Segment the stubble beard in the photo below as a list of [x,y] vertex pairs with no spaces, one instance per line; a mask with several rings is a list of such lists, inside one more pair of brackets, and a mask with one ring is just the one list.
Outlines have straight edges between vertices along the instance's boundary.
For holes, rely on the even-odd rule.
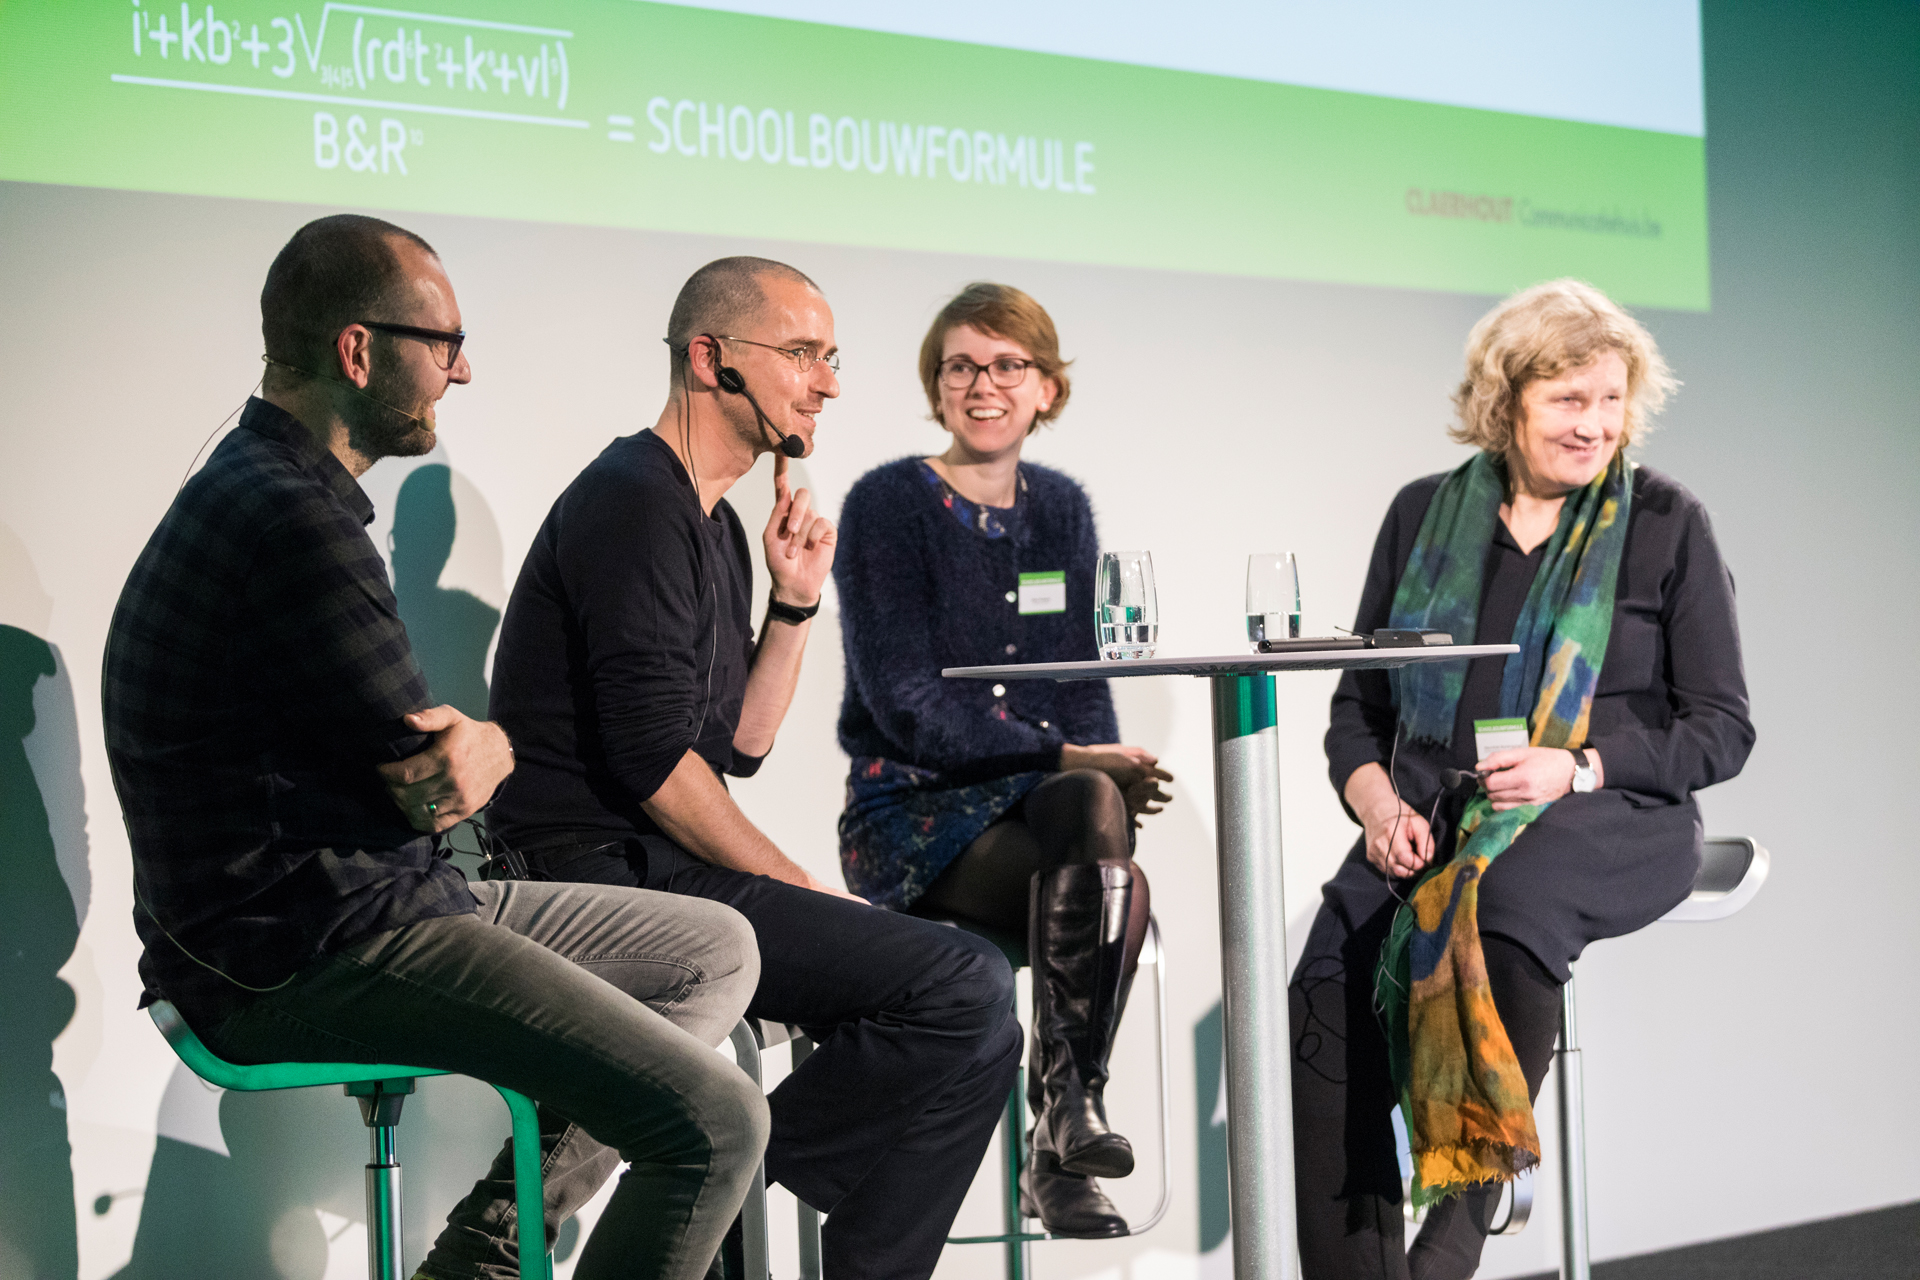
[[386,370],[375,370],[363,395],[351,398],[354,410],[348,417],[349,445],[358,453],[372,461],[387,457],[416,457],[430,452],[436,445],[436,427],[431,404],[420,405],[418,413],[410,415],[392,406],[405,405],[417,395],[401,378]]

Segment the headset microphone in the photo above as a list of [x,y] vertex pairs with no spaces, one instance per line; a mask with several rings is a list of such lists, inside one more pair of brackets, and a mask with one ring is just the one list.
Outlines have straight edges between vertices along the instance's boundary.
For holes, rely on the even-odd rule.
[[267,356],[262,356],[264,363],[332,383],[397,414],[416,427],[434,428],[424,418],[407,412],[380,399],[346,381],[282,362]]
[[[743,376],[732,366],[720,365],[716,367],[715,380],[722,390],[743,396],[754,410],[761,423],[773,432],[779,439],[779,452],[792,459],[798,459],[804,456],[806,446],[804,441],[797,436],[783,432],[763,411],[747,387]],[[719,343],[715,340],[716,352]]]

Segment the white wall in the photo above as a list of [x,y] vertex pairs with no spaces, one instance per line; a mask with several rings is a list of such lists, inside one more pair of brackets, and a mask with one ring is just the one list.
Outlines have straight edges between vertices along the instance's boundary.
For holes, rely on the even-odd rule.
[[[859,473],[891,457],[942,447],[915,382],[914,355],[926,322],[948,294],[975,277],[1018,283],[1049,306],[1075,364],[1073,405],[1028,455],[1076,475],[1093,495],[1103,543],[1151,548],[1159,570],[1163,653],[1231,652],[1242,643],[1240,585],[1247,551],[1292,548],[1303,562],[1309,632],[1349,622],[1379,516],[1399,485],[1461,456],[1442,434],[1462,339],[1489,299],[401,215],[439,249],[460,295],[476,379],[442,403],[440,462],[454,469],[460,535],[443,581],[499,606],[549,502],[606,440],[650,423],[664,395],[663,319],[684,276],[720,253],[755,252],[791,261],[817,279],[837,312],[845,394],[823,415],[817,455],[799,468],[830,512]],[[1745,916],[1711,927],[1662,926],[1594,949],[1582,967],[1595,1253],[1631,1253],[1920,1197],[1920,1113],[1903,1081],[1920,1051],[1903,984],[1920,952],[1909,915],[1920,881],[1893,798],[1913,767],[1914,692],[1897,665],[1914,582],[1912,443],[1874,415],[1820,417],[1818,447],[1770,359],[1713,316],[1646,315],[1688,385],[1641,457],[1676,474],[1707,502],[1738,580],[1760,745],[1745,776],[1704,796],[1710,831],[1752,833],[1774,849],[1774,882]],[[52,1044],[69,1138],[82,1278],[110,1275],[128,1263],[159,1133],[206,1152],[281,1131],[275,1158],[310,1166],[268,1244],[281,1275],[319,1277],[352,1260],[360,1124],[344,1101],[267,1107],[257,1099],[197,1099],[136,1004],[127,845],[112,797],[95,694],[106,624],[124,576],[200,444],[259,377],[258,286],[276,249],[319,208],[0,184],[0,620],[51,642],[62,667],[35,687],[37,726],[25,743],[81,936],[62,972],[78,1007]],[[1158,1231],[1134,1241],[1042,1245],[1044,1276],[1198,1276],[1196,1147],[1213,1091],[1196,1080],[1193,1030],[1219,997],[1208,708],[1202,682],[1170,679],[1117,686],[1124,736],[1159,751],[1178,777],[1176,802],[1141,839],[1171,957],[1174,1208]],[[841,681],[836,612],[828,602],[786,731],[759,777],[734,789],[750,816],[817,875],[833,875],[844,760],[832,739]],[[1289,925],[1296,942],[1353,834],[1326,782],[1321,750],[1330,676],[1280,678]],[[410,1188],[411,1236],[423,1240],[496,1124],[465,1119],[480,1095],[444,1086],[406,1157],[432,1189]],[[1112,1096],[1116,1119],[1152,1150],[1147,1006],[1140,1002]],[[1539,1229],[1489,1248],[1486,1276],[1546,1270],[1555,1258],[1550,1211]],[[370,473],[380,545],[408,462]],[[997,1275],[998,1249],[949,1250],[942,1277]],[[1870,472],[1820,465],[1857,439],[1886,445]],[[1136,1217],[1155,1199],[1151,1163],[1114,1193]],[[1846,641],[1845,625],[1876,617],[1897,625],[1872,649]],[[764,465],[735,491],[748,522],[766,510]],[[985,1232],[998,1222],[984,1194],[969,1203],[962,1224]],[[343,1230],[329,1264],[321,1232]]]

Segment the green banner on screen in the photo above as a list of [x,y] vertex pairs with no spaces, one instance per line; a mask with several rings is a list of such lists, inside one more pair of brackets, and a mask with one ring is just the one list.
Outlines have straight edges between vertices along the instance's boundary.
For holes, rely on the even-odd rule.
[[1561,274],[1585,277],[1631,304],[1702,310],[1709,303],[1704,139],[625,0],[464,0],[428,11],[336,3],[131,0],[32,4],[0,3],[0,42],[13,69],[0,85],[0,179],[708,233],[1492,294]]

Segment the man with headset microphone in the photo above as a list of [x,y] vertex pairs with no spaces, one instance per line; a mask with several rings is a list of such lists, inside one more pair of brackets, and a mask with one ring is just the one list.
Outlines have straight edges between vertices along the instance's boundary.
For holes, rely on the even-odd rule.
[[[740,813],[723,778],[750,776],[771,748],[796,686],[804,646],[834,554],[835,529],[788,480],[787,460],[811,452],[824,402],[839,395],[832,311],[814,283],[789,265],[746,256],[710,262],[684,284],[667,323],[671,392],[653,428],[611,442],[556,501],[533,543],[507,607],[495,661],[490,713],[515,737],[519,766],[493,810],[494,829],[523,853],[532,872],[559,880],[643,886],[725,902],[749,918],[762,956],[761,979],[748,1016],[801,1025],[819,1046],[772,1094],[767,1174],[827,1216],[821,1243],[826,1280],[927,1277],[1002,1110],[1020,1055],[1009,968],[996,948],[951,928],[874,908],[810,876]],[[775,507],[760,540],[773,587],[755,639],[748,591],[752,578],[748,537],[724,495],[767,452],[774,452]]]
[[[575,1145],[632,1163],[578,1261],[578,1277],[693,1280],[705,1273],[750,1184],[768,1130],[765,1102],[748,1078],[711,1050],[736,1023],[758,978],[758,960],[745,920],[722,905],[627,888],[507,882],[472,886],[435,853],[433,837],[487,804],[514,765],[503,731],[431,702],[366,524],[374,512],[357,479],[384,456],[419,456],[434,447],[436,401],[470,376],[457,302],[439,259],[423,239],[381,220],[344,214],[305,225],[274,259],[260,300],[269,371],[234,430],[179,492],[133,568],[110,626],[102,692],[109,759],[132,845],[144,1001],[168,998],[211,1049],[232,1061],[391,1062],[458,1072],[525,1092],[541,1104],[549,1238],[613,1167],[567,1160]],[[511,1156],[508,1150],[451,1216],[420,1273],[438,1279],[517,1276]]]

